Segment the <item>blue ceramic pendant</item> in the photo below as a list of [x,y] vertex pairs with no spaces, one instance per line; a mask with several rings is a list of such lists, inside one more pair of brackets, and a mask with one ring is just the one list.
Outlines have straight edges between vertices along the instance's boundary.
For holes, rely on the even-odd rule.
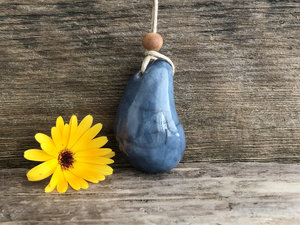
[[185,146],[185,138],[183,128],[179,121],[175,107],[173,92],[173,70],[169,63],[163,60],[157,60],[149,64],[144,74],[141,76],[141,71],[137,72],[130,80],[127,86],[124,94],[121,100],[115,122],[115,132],[117,141],[118,141],[120,150],[124,152],[131,164],[135,167],[145,172],[156,173],[170,170],[178,164],[184,154]]

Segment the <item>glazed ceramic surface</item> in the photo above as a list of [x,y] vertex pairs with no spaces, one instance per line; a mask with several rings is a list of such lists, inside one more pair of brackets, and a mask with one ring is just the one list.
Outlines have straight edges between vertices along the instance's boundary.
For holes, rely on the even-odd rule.
[[163,60],[157,60],[148,65],[147,69],[142,76],[140,70],[130,79],[120,103],[115,122],[115,132],[117,141],[118,141],[120,150],[125,153],[130,163],[135,167],[143,171],[153,173],[168,171],[176,166],[182,158],[185,148],[185,138],[183,128],[179,121],[175,107],[173,91],[173,73],[171,65]]

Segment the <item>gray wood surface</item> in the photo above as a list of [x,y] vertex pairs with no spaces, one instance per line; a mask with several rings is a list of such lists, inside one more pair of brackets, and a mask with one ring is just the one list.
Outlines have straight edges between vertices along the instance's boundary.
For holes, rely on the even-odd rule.
[[[140,67],[143,58],[142,37],[150,28],[152,0],[0,0],[0,223],[7,224],[150,224],[244,224],[283,225],[300,223],[300,167],[297,163],[300,159],[300,0],[258,0],[246,1],[218,0],[214,1],[198,0],[160,0],[158,30],[164,38],[164,45],[161,51],[172,59],[176,66],[174,81],[176,107],[186,133],[187,149],[183,160],[177,168],[165,174],[151,175],[141,173],[131,168],[120,153],[113,135],[113,123],[118,104],[128,80]],[[101,134],[109,137],[110,141],[107,146],[117,152],[113,166],[116,172],[104,182],[90,185],[88,190],[77,192],[70,190],[64,195],[42,193],[48,181],[28,182],[25,175],[27,170],[37,164],[23,159],[24,150],[38,147],[33,135],[38,132],[49,133],[58,115],[68,118],[75,113],[81,119],[88,114],[92,114],[96,122],[102,122],[104,126]]]
[[79,192],[69,191],[65,194],[61,195],[55,193],[43,194],[41,186],[45,186],[47,182],[28,183],[25,177],[26,169],[0,169],[0,222],[14,221],[14,224],[97,224],[177,224],[242,225],[276,225],[298,225],[300,220],[300,165],[291,164],[261,163],[233,163],[229,164],[223,163],[216,164],[202,163],[185,163],[168,173],[157,175],[146,175],[129,168],[120,168],[104,182],[91,185],[89,189]]
[[[165,0],[160,2],[158,30],[164,37],[165,44],[161,51],[173,60],[177,68],[175,76],[175,97],[178,114],[185,129],[187,140],[187,150],[183,162],[212,161],[216,162],[251,161],[267,161],[300,162],[300,113],[299,65],[300,55],[300,1],[233,1]],[[152,0],[123,1],[119,0],[50,0],[46,1],[34,0],[1,0],[0,6],[0,168],[31,166],[22,156],[25,149],[38,146],[33,137],[36,132],[50,133],[50,129],[58,115],[68,118],[74,113],[80,118],[91,113],[96,121],[104,124],[102,135],[107,135],[110,139],[109,147],[117,151],[117,146],[113,136],[113,122],[119,101],[129,78],[140,66],[143,58],[142,35],[150,30]],[[124,163],[123,158],[117,153],[118,163]]]

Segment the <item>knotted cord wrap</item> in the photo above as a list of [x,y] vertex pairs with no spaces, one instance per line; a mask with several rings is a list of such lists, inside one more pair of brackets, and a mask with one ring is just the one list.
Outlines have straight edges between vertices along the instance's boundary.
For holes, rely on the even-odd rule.
[[146,51],[145,54],[146,56],[143,61],[141,69],[142,73],[144,73],[145,72],[147,67],[151,60],[163,59],[165,60],[172,66],[173,70],[173,76],[175,72],[175,67],[173,63],[170,59],[170,58],[156,51],[150,50],[152,51]]
[[[167,61],[172,67],[173,71],[173,76],[175,72],[175,67],[173,63],[170,58],[154,50],[147,50],[145,53],[145,57],[142,64],[141,69],[142,74],[146,71],[147,67],[151,60],[163,59]],[[153,33],[157,33],[157,27],[158,9],[158,0],[154,0],[153,5],[152,13],[151,32]]]

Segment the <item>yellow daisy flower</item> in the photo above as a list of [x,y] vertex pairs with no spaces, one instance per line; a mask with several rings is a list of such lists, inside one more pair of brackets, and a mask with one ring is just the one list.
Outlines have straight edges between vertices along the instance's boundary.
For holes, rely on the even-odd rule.
[[107,143],[108,139],[104,136],[95,138],[102,128],[102,124],[98,123],[91,127],[94,118],[90,115],[86,116],[78,125],[77,117],[73,115],[68,123],[65,124],[61,116],[56,119],[56,126],[51,128],[51,137],[41,133],[35,134],[35,139],[40,143],[41,149],[29,149],[24,152],[24,157],[29,160],[44,162],[33,168],[26,174],[29,181],[38,181],[46,178],[52,175],[50,182],[45,188],[45,192],[52,192],[56,186],[59,193],[64,193],[68,188],[68,183],[74,190],[84,189],[88,189],[88,182],[97,183],[104,180],[106,175],[110,175],[113,173],[113,169],[107,165],[115,162],[111,159],[115,154],[110,148],[100,148]]

